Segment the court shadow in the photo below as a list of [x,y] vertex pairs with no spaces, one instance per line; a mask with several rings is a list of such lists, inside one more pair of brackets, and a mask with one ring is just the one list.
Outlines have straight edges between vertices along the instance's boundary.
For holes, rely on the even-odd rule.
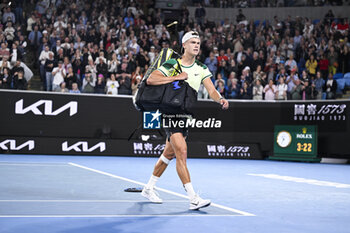
[[127,209],[126,213],[129,214],[133,213],[137,215],[155,215],[153,216],[162,215],[175,215],[173,216],[180,215],[204,215],[211,214],[206,211],[200,210],[192,210],[186,209],[184,210],[185,207],[182,205],[168,203],[158,204],[150,202],[144,201],[146,202],[137,202],[132,206]]

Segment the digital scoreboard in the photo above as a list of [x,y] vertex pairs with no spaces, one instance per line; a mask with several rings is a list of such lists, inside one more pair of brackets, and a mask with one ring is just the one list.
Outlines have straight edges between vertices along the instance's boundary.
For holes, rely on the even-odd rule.
[[317,126],[313,125],[276,125],[274,131],[274,155],[269,157],[271,159],[281,160],[300,161],[319,162],[320,160],[317,155],[317,141],[318,137],[317,132]]

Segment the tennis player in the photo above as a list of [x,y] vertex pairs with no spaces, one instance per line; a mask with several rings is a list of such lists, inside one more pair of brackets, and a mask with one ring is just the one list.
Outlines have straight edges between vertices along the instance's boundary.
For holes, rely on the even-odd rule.
[[[203,64],[195,59],[200,50],[200,38],[198,33],[194,31],[190,31],[185,34],[182,39],[182,44],[184,52],[180,60],[181,67],[183,72],[175,76],[171,76],[178,64],[175,59],[171,59],[163,63],[157,70],[153,71],[147,81],[147,85],[158,85],[170,83],[176,80],[186,80],[191,87],[198,92],[201,82],[207,90],[212,100],[222,105],[223,110],[229,108],[229,102],[221,96],[215,88],[211,80],[212,75],[208,68]],[[155,203],[162,203],[162,200],[154,188],[156,183],[167,167],[170,161],[176,156],[176,169],[190,200],[190,210],[197,210],[210,205],[212,201],[202,199],[194,190],[191,180],[189,171],[186,164],[187,156],[187,147],[186,138],[188,134],[188,128],[167,128],[165,130],[167,137],[165,148],[154,168],[153,173],[148,182],[143,189],[141,194],[152,202]]]

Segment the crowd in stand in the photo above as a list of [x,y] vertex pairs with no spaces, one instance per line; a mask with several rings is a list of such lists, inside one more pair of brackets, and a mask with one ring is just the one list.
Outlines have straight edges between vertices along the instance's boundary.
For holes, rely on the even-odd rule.
[[[185,31],[198,30],[202,40],[202,49],[197,59],[206,65],[213,74],[212,80],[219,92],[228,99],[276,99],[280,100],[293,99],[310,99],[335,98],[337,83],[333,77],[334,73],[350,73],[349,28],[347,19],[335,19],[331,10],[320,22],[314,22],[309,19],[289,16],[285,19],[274,18],[273,22],[263,21],[256,23],[252,20],[248,21],[241,9],[235,22],[210,22],[205,19],[205,8],[198,6],[194,20],[189,17],[189,12],[184,5],[178,25],[166,27],[164,15],[160,9],[156,9],[153,1],[126,1],[112,0],[108,1],[66,0],[46,0],[36,1],[35,8],[23,16],[23,0],[16,0],[10,6],[3,4],[0,31],[0,57],[1,61],[0,88],[19,89],[27,89],[26,73],[30,71],[23,63],[38,71],[43,85],[43,90],[50,91],[78,93],[122,94],[131,95],[135,93],[139,82],[162,48],[171,47],[180,52],[179,41]],[[204,87],[199,90],[199,98],[209,98]]]
[[285,7],[308,6],[338,6],[343,5],[343,0],[193,0],[189,2],[194,6],[199,3],[204,5],[206,7],[235,8],[259,7]]

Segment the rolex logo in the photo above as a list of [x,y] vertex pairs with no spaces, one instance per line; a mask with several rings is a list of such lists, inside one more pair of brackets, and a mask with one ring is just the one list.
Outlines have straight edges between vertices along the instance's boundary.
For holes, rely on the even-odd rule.
[[307,133],[307,128],[302,128],[302,133],[305,134]]

